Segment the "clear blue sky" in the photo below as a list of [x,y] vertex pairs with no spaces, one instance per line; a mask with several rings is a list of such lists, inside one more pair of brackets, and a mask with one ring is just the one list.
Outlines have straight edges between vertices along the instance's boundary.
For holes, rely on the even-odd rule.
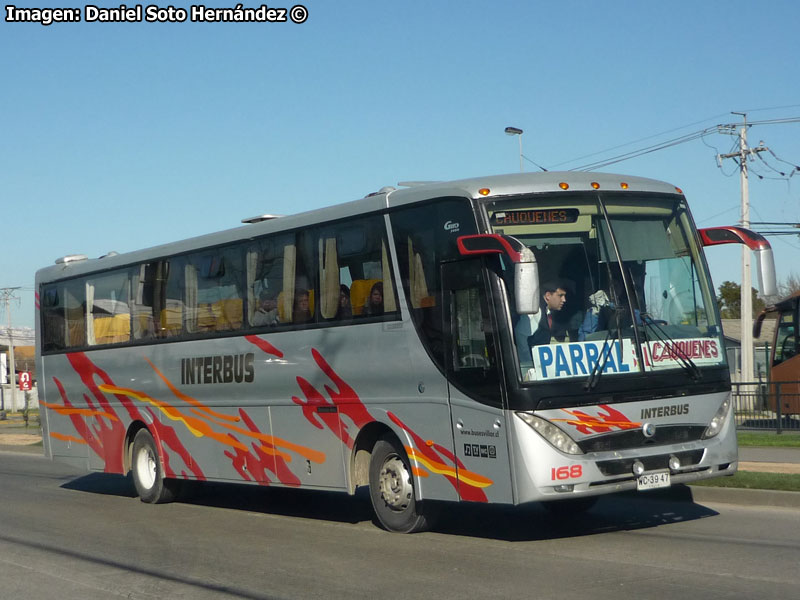
[[[796,0],[707,2],[477,1],[404,2],[304,0],[310,16],[304,24],[91,23],[42,25],[0,22],[0,200],[3,244],[0,287],[22,286],[20,307],[13,306],[13,325],[33,326],[33,272],[65,254],[80,253],[95,257],[113,250],[122,252],[236,226],[242,218],[265,212],[286,214],[346,201],[402,180],[450,179],[518,171],[518,141],[502,132],[508,124],[524,129],[523,154],[545,167],[567,169],[724,123],[740,122],[730,111],[746,111],[752,121],[800,116],[800,79],[797,75],[799,5]],[[732,160],[717,168],[714,154],[731,152],[736,139],[712,132],[704,138],[601,169],[663,179],[684,189],[700,226],[734,224],[739,218],[739,176]],[[759,160],[753,168],[777,180],[751,178],[752,221],[800,221],[800,174],[783,180]],[[800,123],[753,126],[748,139],[754,146],[762,139],[781,159],[800,165]],[[715,284],[740,280],[738,247],[708,251]],[[772,238],[780,280],[800,270],[800,238]],[[69,2],[15,3],[20,7],[85,7]],[[231,7],[236,3],[208,2],[206,6]],[[768,156],[771,166],[791,169]]]

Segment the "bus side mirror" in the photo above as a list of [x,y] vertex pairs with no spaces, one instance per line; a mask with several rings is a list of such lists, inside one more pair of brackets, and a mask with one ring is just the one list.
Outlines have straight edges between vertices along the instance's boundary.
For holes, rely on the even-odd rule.
[[529,262],[515,263],[515,306],[517,314],[535,314],[539,312],[539,290],[538,267],[535,261]]
[[539,290],[538,267],[533,252],[519,240],[511,236],[496,234],[477,234],[458,237],[457,242],[459,253],[464,256],[470,256],[494,254],[506,254],[514,265],[514,279],[515,309],[518,314],[534,314],[539,312]]
[[709,246],[732,243],[744,244],[753,250],[756,260],[756,266],[758,283],[762,296],[777,296],[777,280],[772,249],[768,241],[761,235],[748,229],[736,226],[702,228],[698,231],[704,246]]

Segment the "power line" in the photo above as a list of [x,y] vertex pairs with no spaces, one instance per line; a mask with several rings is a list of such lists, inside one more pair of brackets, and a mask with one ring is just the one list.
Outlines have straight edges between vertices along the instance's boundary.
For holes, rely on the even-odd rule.
[[553,168],[579,160],[580,160],[608,152],[647,140],[651,139],[690,127],[715,119],[719,117],[726,116],[727,112],[685,125],[667,130],[662,132],[650,135],[625,143],[599,151],[577,157],[557,164],[552,166]]
[[[738,126],[737,124],[719,124],[656,144],[604,159],[569,169],[573,171],[588,171],[603,167],[692,141],[703,138],[710,133],[716,132],[720,133],[725,130],[735,131]],[[747,123],[748,128],[758,125],[782,124],[800,122],[800,117],[788,117],[784,118],[755,121]],[[585,155],[554,165],[556,167],[585,158],[601,154],[636,143],[635,141],[609,148],[605,150]],[[636,140],[641,141],[662,135],[669,132],[685,128],[685,126]]]
[[665,142],[636,150],[623,154],[615,156],[605,160],[598,161],[570,169],[573,171],[588,171],[606,166],[641,156],[698,139],[717,128],[712,128],[708,128],[669,140]]

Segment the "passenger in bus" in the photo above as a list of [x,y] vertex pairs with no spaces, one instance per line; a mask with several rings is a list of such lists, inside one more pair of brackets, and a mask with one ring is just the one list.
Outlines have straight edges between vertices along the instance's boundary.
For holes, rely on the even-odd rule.
[[[528,345],[532,346],[564,341],[567,335],[566,327],[555,318],[555,314],[562,310],[566,302],[567,294],[567,284],[557,281],[543,283],[542,310],[531,319],[531,327],[533,334],[528,337]],[[534,325],[533,321],[538,318],[538,324]]]
[[258,307],[253,316],[252,325],[257,326],[271,326],[279,324],[277,300],[266,290],[260,293]]
[[362,314],[370,316],[381,315],[384,313],[383,293],[383,284],[379,281],[373,285],[364,307]]
[[339,303],[335,318],[340,320],[352,318],[352,309],[350,297],[350,290],[347,285],[341,284],[340,288]]
[[309,294],[307,290],[301,289],[295,290],[295,293],[292,320],[293,323],[305,323],[311,321],[312,317],[309,306]]

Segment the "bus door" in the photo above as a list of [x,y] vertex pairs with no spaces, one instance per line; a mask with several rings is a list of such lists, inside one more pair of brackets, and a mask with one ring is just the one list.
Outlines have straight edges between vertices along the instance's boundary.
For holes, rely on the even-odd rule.
[[[798,303],[795,298],[786,306],[781,306],[776,330],[770,379],[772,384],[769,396],[769,410],[776,410],[776,400],[779,396],[782,415],[800,414],[800,368],[800,347],[798,347]],[[780,386],[775,384],[781,382]]]
[[471,258],[442,264],[442,296],[445,361],[448,383],[448,392],[459,481],[459,495],[462,500],[513,502],[508,451],[508,435],[503,409],[506,403],[502,384],[495,323],[489,308],[489,287],[483,258]]

